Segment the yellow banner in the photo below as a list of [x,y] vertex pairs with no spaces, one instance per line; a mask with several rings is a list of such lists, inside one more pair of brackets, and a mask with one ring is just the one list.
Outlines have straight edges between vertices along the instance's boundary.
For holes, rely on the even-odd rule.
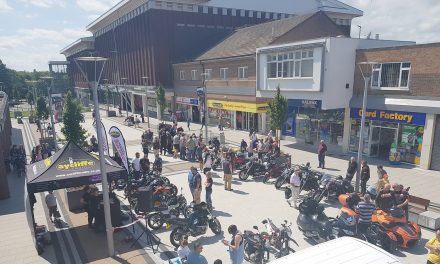
[[259,104],[246,103],[236,102],[232,102],[213,100],[208,100],[208,107],[218,109],[247,112],[256,113],[266,113],[268,110],[268,105],[267,103]]

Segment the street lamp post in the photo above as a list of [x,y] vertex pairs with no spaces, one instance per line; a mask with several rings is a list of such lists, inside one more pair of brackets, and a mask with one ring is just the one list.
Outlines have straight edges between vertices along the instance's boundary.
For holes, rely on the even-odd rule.
[[205,123],[204,121],[205,131],[205,137],[206,145],[208,145],[208,126],[207,128],[208,120],[208,101],[207,96],[208,98],[206,83],[206,76],[210,75],[205,72],[204,72],[201,74],[203,79],[204,98],[204,115]]
[[359,193],[359,189],[361,174],[361,165],[362,157],[364,146],[364,131],[365,125],[366,111],[368,92],[368,88],[369,82],[371,78],[372,72],[372,67],[378,63],[374,62],[359,62],[358,65],[361,73],[364,80],[364,84],[363,99],[362,108],[361,125],[359,139],[359,143],[357,159],[358,167],[356,175],[355,186],[355,191]]
[[[114,249],[113,232],[112,227],[110,210],[109,193],[109,188],[106,169],[105,158],[102,145],[106,143],[101,140],[106,136],[102,134],[102,129],[100,128],[101,124],[98,122],[101,122],[99,107],[98,102],[98,94],[97,92],[99,80],[100,80],[107,58],[97,57],[79,57],[75,58],[75,62],[86,80],[88,81],[93,93],[95,115],[96,117],[96,127],[98,139],[98,144],[100,167],[102,182],[103,199],[105,223],[107,239],[108,252],[110,256],[114,256]],[[84,72],[79,63],[79,62],[88,63],[94,63],[94,84],[90,83],[86,73]],[[102,67],[98,76],[97,75],[97,64],[102,63]]]
[[145,76],[141,78],[144,80],[145,80],[145,88],[146,100],[145,98],[146,104],[146,111],[147,123],[147,127],[150,128],[149,115],[149,111],[148,94],[148,81],[149,77]]
[[[128,95],[126,91],[128,90],[125,87],[125,94],[124,92],[125,96],[124,95],[125,99],[125,103],[126,111],[126,115],[128,118]],[[126,85],[126,82],[125,81],[129,80],[128,79],[124,77],[120,79],[125,83],[123,84]]]
[[109,93],[110,95],[109,90],[108,83],[108,79],[103,79],[104,82],[107,89],[106,92],[106,94],[105,99],[106,97],[107,113],[108,113],[110,109],[109,108],[109,96],[110,98]]
[[53,77],[49,76],[45,76],[40,78],[46,81],[46,80],[50,80],[50,87],[48,84],[47,88],[49,104],[49,112],[52,125],[52,127],[51,125],[53,137],[55,144],[55,148],[56,146],[56,133],[54,120],[53,115],[52,105],[51,90],[53,86]]

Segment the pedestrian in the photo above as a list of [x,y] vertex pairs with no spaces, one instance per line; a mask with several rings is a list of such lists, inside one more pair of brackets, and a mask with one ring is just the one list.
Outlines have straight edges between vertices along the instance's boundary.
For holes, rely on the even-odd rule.
[[204,256],[202,255],[201,254],[203,250],[203,246],[198,242],[195,242],[193,247],[193,251],[190,252],[187,259],[187,263],[190,264],[208,264],[208,262]]
[[175,133],[177,134],[173,136],[173,145],[174,153],[174,157],[177,158],[177,154],[179,153],[180,145],[180,133]]
[[290,178],[290,182],[289,187],[291,191],[291,196],[288,200],[287,198],[287,202],[291,207],[292,205],[292,200],[294,204],[294,208],[297,209],[297,201],[300,193],[301,177],[301,171],[298,165],[294,167],[294,171],[292,174]]
[[369,194],[366,194],[362,197],[364,197],[364,201],[359,202],[357,206],[356,210],[359,214],[358,225],[358,230],[360,233],[364,233],[371,224],[372,220],[372,216],[375,210],[376,210],[376,206],[371,202],[371,198]]
[[141,122],[137,115],[135,117],[135,127],[139,127],[138,128],[140,127],[140,122]]
[[205,174],[207,179],[206,178],[205,187],[205,199],[209,210],[212,211],[213,208],[212,203],[212,189],[213,181],[212,177],[211,172],[208,172]]
[[435,233],[435,237],[429,240],[425,245],[425,246],[429,251],[429,253],[427,257],[427,264],[440,264],[440,229],[437,229]]
[[201,202],[202,183],[202,179],[200,173],[196,171],[198,170],[192,170],[193,174],[194,180],[193,178],[193,183],[192,187],[194,188],[194,200],[195,204],[200,204]]
[[120,105],[118,107],[119,115],[122,116],[122,109]]
[[247,145],[247,144],[245,140],[243,139],[242,138],[240,145],[240,152],[244,153],[245,151],[246,153]]
[[378,181],[376,184],[376,188],[378,192],[383,189],[385,185],[390,183],[388,174],[387,173],[383,168],[383,165],[378,165],[377,168]]
[[142,123],[145,123],[144,117],[144,113],[142,111],[141,115],[141,119]]
[[243,236],[238,230],[236,225],[230,225],[228,228],[228,233],[233,236],[232,237],[230,242],[226,240],[222,241],[225,246],[228,246],[228,251],[230,256],[231,264],[242,264],[244,260],[244,243]]
[[140,165],[141,171],[144,175],[145,174],[149,173],[150,169],[150,162],[148,156],[148,154],[144,154],[144,156],[141,160],[140,158]]
[[253,156],[253,154],[254,150],[252,141],[250,141],[248,148],[247,146],[247,150],[248,156],[249,158]]
[[156,172],[162,173],[162,158],[158,155],[160,154],[156,154],[155,156],[155,160],[153,164],[153,171],[158,171]]
[[[57,208],[57,201],[56,197],[53,192],[53,190],[49,190],[47,195],[45,197],[45,201],[49,211],[49,217],[51,222],[55,221],[53,220],[59,217],[58,216],[57,214],[59,214]],[[51,218],[54,217],[54,219]]]
[[199,142],[198,145],[196,152],[197,152],[197,156],[199,163],[199,168],[202,172],[203,168],[203,154],[204,146],[203,144]]
[[212,160],[211,153],[210,153],[208,148],[206,146],[205,149],[203,157],[203,173],[205,174],[209,171],[211,171],[212,165]]
[[370,177],[370,169],[368,165],[366,160],[362,160],[361,165],[361,193],[364,195],[366,192],[366,186],[368,181]]
[[147,139],[144,137],[143,136],[142,143],[142,147],[143,153],[144,155],[148,155],[149,153],[149,148]]
[[358,165],[354,157],[351,157],[349,162],[348,165],[348,166],[345,179],[346,180],[350,182],[351,182],[353,178],[357,171]]
[[180,245],[177,250],[178,257],[182,260],[187,260],[188,256],[190,253],[191,252],[188,245],[188,238],[186,237],[182,237],[180,241]]
[[160,148],[160,144],[159,140],[157,136],[155,136],[153,142],[153,154],[155,155],[159,154]]
[[83,205],[85,213],[86,211],[88,215],[88,224],[89,228],[93,228],[93,216],[91,212],[90,211],[90,205],[91,193],[91,189],[89,185],[86,185],[83,189],[83,194],[81,200],[80,200]]
[[188,114],[187,121],[187,125],[189,132],[190,130],[190,124],[191,120]]
[[319,166],[317,167],[324,169],[325,167],[325,156],[327,151],[327,147],[324,141],[325,140],[321,140],[318,149],[318,154]]
[[193,162],[195,162],[196,143],[196,142],[191,135],[186,144],[186,147],[188,155],[188,161]]
[[138,180],[139,179],[141,174],[140,171],[141,171],[140,164],[140,153],[138,152],[135,153],[135,157],[132,161],[133,171],[133,175],[136,180]]
[[408,220],[408,210],[409,198],[409,194],[405,189],[404,191],[403,185],[395,183],[392,187],[393,189],[392,194],[394,202],[395,207],[400,208],[405,212],[405,215]]
[[184,134],[182,134],[180,138],[179,146],[180,152],[180,159],[182,160],[186,160],[187,157],[186,152],[186,139]]
[[391,185],[389,184],[385,184],[384,188],[380,191],[378,193],[376,200],[376,206],[383,211],[388,212],[393,207],[394,203],[394,198],[391,191]]
[[224,186],[225,190],[232,191],[233,189],[231,188],[232,182],[232,165],[231,163],[226,156],[227,155],[223,155],[223,160],[222,164],[224,176]]

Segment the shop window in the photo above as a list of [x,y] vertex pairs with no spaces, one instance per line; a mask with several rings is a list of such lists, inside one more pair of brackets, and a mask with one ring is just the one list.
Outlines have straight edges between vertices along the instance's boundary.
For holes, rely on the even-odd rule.
[[204,76],[205,80],[211,80],[212,78],[212,69],[205,69]]
[[248,67],[239,67],[238,70],[238,76],[240,80],[244,80],[248,78]]
[[400,153],[401,161],[410,163],[415,164],[420,164],[420,157],[423,140],[424,126],[405,125],[401,124],[399,128],[398,147],[398,152]]
[[294,77],[301,78],[308,78],[313,77],[313,58],[314,54],[313,50],[303,50],[294,52],[271,54],[267,55],[267,78],[290,78]]
[[228,78],[228,68],[221,68],[220,71],[220,79],[225,80],[229,79]]
[[410,71],[411,67],[411,63],[407,62],[401,63],[386,63],[378,64],[373,66],[372,79],[371,84],[372,88],[381,89],[407,89],[409,84]]
[[180,73],[180,80],[185,80],[185,71],[181,70]]
[[192,70],[191,73],[191,80],[197,80],[197,70]]

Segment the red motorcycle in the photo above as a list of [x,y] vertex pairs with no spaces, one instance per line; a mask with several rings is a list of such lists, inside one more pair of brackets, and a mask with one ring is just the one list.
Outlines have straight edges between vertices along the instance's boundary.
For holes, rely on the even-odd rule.
[[267,183],[270,179],[275,179],[282,175],[282,174],[286,168],[290,168],[291,164],[291,156],[289,155],[280,155],[280,156],[274,159],[269,161],[269,164],[268,169],[264,176],[263,181],[263,183]]
[[244,168],[246,164],[246,163],[250,160],[246,158],[247,154],[242,152],[233,152],[231,154],[233,158],[233,162],[234,170],[240,170]]

